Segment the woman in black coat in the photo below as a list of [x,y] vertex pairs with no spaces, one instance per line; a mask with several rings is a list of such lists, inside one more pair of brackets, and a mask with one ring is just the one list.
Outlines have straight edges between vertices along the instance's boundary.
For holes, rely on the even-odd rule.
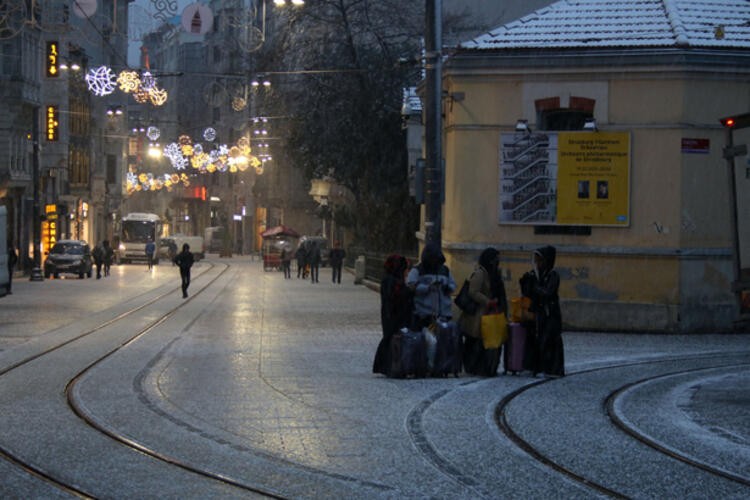
[[388,257],[384,264],[384,274],[380,284],[381,307],[381,322],[383,336],[378,346],[373,364],[373,373],[389,374],[390,366],[390,355],[391,339],[400,329],[409,325],[412,311],[412,293],[405,283],[405,274],[409,267],[409,261],[405,257],[393,254]]
[[548,376],[564,376],[564,350],[562,338],[562,322],[558,291],[560,283],[560,276],[554,269],[556,250],[553,246],[546,246],[535,250],[534,255],[535,270],[524,275],[521,280],[521,288],[524,295],[530,297],[532,303],[531,308],[535,313],[536,338],[535,345],[535,356],[531,368],[535,375],[540,372]]

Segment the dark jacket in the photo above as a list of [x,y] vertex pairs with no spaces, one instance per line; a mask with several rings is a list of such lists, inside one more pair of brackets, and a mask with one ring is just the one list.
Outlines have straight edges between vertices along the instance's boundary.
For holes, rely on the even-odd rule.
[[179,267],[181,271],[185,271],[189,270],[192,266],[194,262],[194,257],[192,253],[188,250],[182,250],[175,258],[175,264]]
[[346,253],[343,248],[334,248],[329,251],[329,261],[332,267],[340,267],[343,263]]

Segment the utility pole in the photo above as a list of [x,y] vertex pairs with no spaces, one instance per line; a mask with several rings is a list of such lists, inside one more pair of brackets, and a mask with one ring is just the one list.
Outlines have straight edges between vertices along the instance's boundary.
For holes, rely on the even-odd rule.
[[40,253],[41,239],[41,229],[40,225],[41,219],[40,203],[39,180],[40,161],[39,128],[39,107],[34,105],[32,120],[32,179],[33,201],[32,214],[33,266],[30,273],[30,281],[43,281],[43,274],[41,268],[41,257]]
[[425,55],[425,139],[426,146],[425,169],[425,243],[435,243],[441,247],[441,236],[442,162],[442,57],[441,49],[442,43],[442,0],[426,0]]

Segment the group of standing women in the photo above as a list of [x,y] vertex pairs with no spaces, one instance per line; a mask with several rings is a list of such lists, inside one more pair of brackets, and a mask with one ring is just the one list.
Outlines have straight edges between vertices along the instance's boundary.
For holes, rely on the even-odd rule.
[[[451,298],[457,287],[438,245],[427,244],[423,250],[419,264],[411,268],[407,258],[397,255],[388,256],[384,268],[385,272],[381,284],[381,322],[384,335],[377,349],[372,372],[388,375],[390,363],[390,345],[392,337],[402,328],[407,327],[413,330],[421,330],[437,318],[451,320]],[[519,282],[522,294],[530,299],[534,320],[524,324],[527,334],[523,368],[535,374],[542,373],[548,376],[564,376],[564,355],[562,339],[562,320],[558,294],[560,278],[554,267],[557,250],[551,246],[545,246],[533,252],[533,270],[525,273]],[[484,349],[481,333],[481,316],[487,313],[497,311],[508,315],[508,301],[499,267],[500,255],[496,249],[489,247],[480,254],[477,265],[468,281],[469,296],[478,306],[474,314],[462,312],[457,322],[463,336],[463,364],[465,373],[481,376],[493,376],[497,374],[501,353],[500,349]]]

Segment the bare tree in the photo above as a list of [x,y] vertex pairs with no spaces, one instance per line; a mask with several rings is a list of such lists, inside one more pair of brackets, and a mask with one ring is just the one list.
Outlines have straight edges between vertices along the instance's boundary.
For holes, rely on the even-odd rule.
[[258,65],[281,70],[284,82],[275,93],[276,112],[293,117],[286,122],[288,138],[286,155],[307,179],[328,176],[354,193],[355,206],[333,211],[338,223],[352,225],[359,243],[374,249],[387,250],[415,247],[414,231],[418,220],[418,208],[408,196],[406,149],[400,111],[403,87],[415,84],[419,73],[415,68],[398,65],[399,58],[413,58],[420,50],[422,26],[422,10],[415,3],[392,0],[318,0],[307,2],[304,8],[282,19],[288,25],[270,42]]

